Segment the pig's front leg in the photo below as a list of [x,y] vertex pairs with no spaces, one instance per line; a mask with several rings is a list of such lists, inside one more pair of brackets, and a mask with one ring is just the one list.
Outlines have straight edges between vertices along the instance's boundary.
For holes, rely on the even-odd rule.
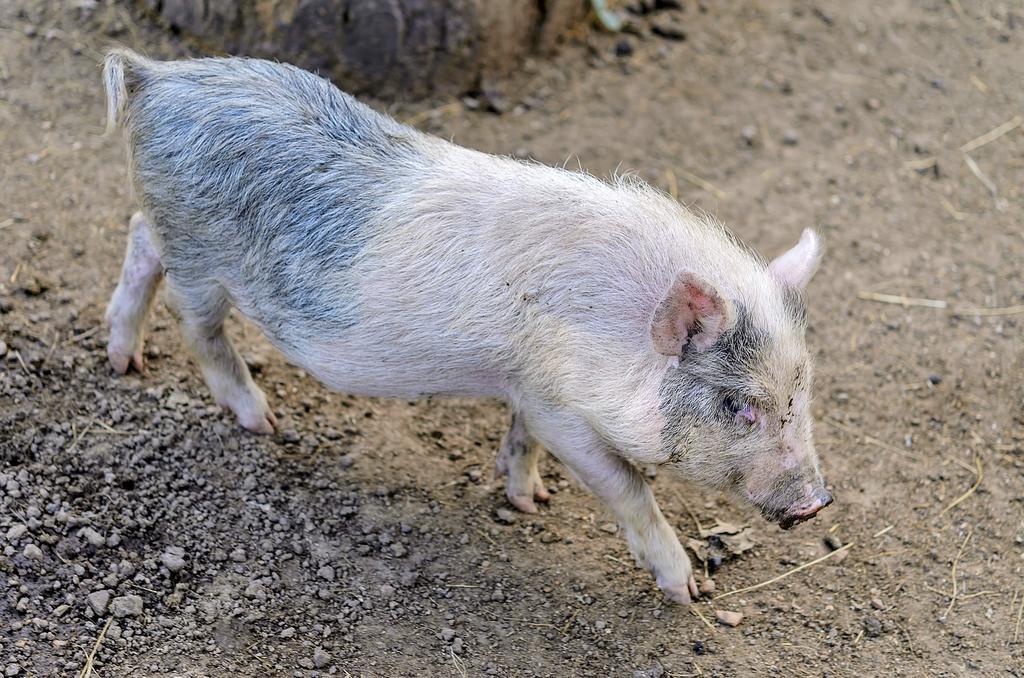
[[550,495],[544,486],[538,470],[538,463],[541,449],[528,433],[521,413],[513,411],[509,429],[503,438],[496,462],[496,477],[506,476],[506,495],[510,503],[524,513],[537,513],[535,500],[544,502],[548,501]]
[[583,484],[607,504],[614,514],[623,530],[632,552],[639,565],[650,570],[656,578],[658,586],[673,601],[687,605],[698,593],[689,559],[672,528],[663,515],[650,488],[639,471],[603,441],[597,433],[580,418],[566,412],[542,410],[530,413],[528,421],[532,433],[558,458],[564,463]]

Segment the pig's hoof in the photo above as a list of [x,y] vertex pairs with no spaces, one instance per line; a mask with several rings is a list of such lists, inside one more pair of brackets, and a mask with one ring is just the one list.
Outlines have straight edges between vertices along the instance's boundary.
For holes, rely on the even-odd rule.
[[694,577],[690,575],[686,583],[682,584],[663,585],[659,583],[660,587],[668,599],[676,603],[683,605],[689,605],[691,601],[699,597],[699,591]]
[[268,408],[266,411],[254,416],[245,416],[239,415],[239,420],[242,426],[248,430],[258,434],[273,435],[277,426],[277,420],[274,414]]
[[143,370],[143,358],[141,350],[133,353],[129,353],[119,350],[113,346],[108,346],[108,359],[115,372],[119,374],[124,374],[128,371],[129,367],[134,367],[140,374]]
[[509,502],[520,511],[529,514],[537,513],[538,510],[533,497],[522,495],[507,495]]
[[514,507],[523,512],[532,514],[538,511],[535,501],[548,502],[550,495],[539,477],[524,483],[515,483],[510,475],[506,490],[506,495],[509,501]]

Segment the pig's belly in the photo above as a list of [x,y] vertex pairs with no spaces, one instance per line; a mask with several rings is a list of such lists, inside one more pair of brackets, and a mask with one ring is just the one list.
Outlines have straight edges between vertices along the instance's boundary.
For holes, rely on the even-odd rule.
[[302,341],[297,345],[287,345],[264,331],[270,341],[289,359],[332,390],[348,394],[406,399],[416,399],[429,396],[509,397],[508,381],[500,370],[481,365],[477,356],[461,355],[453,352],[413,351],[403,346],[344,336],[328,341]]

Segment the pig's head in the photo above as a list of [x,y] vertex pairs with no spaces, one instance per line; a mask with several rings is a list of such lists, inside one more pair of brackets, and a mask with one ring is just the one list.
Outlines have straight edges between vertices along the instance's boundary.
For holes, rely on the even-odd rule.
[[664,419],[663,442],[675,466],[687,477],[714,487],[734,491],[759,508],[765,518],[787,528],[809,518],[833,501],[823,482],[812,438],[811,400],[812,364],[805,342],[803,291],[818,265],[820,254],[819,238],[807,229],[798,244],[763,268],[759,263],[756,279],[740,282],[734,290],[719,289],[696,273],[681,271],[655,312],[650,336],[656,351],[679,360],[671,360],[661,387],[661,409]]

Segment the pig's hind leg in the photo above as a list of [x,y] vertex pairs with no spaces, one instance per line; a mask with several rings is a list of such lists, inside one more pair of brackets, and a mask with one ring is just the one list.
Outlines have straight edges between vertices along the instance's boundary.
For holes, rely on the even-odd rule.
[[550,496],[539,474],[538,463],[541,451],[540,447],[530,436],[525,426],[522,413],[513,412],[509,429],[502,441],[496,462],[496,477],[507,476],[506,485],[506,495],[511,504],[521,511],[528,513],[537,513],[537,508],[534,500],[546,502]]
[[177,278],[173,270],[168,275],[168,287],[169,299],[178,313],[183,336],[196,357],[206,382],[218,404],[229,408],[235,413],[243,427],[258,433],[273,434],[277,422],[261,389],[255,384],[247,367],[225,333],[224,323],[231,306],[228,296],[218,282],[211,280],[183,281]]
[[120,279],[106,310],[105,321],[111,331],[107,349],[109,361],[116,372],[124,374],[131,365],[141,372],[143,367],[143,351],[145,323],[151,304],[163,275],[163,268],[153,237],[149,222],[141,212],[135,212],[130,221],[128,242]]

